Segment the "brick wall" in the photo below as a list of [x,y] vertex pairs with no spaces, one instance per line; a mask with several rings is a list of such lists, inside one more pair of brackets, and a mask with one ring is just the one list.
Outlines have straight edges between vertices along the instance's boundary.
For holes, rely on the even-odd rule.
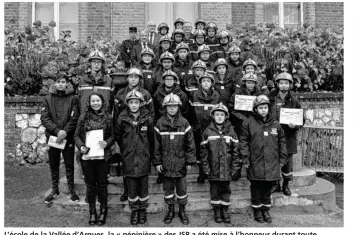
[[226,24],[232,22],[232,3],[226,2],[201,2],[200,4],[199,2],[200,12],[200,16],[208,22],[211,21],[215,22],[220,30],[224,30],[226,28]]
[[250,23],[255,23],[256,17],[256,3],[248,2],[233,2],[232,5],[232,22],[233,24],[237,24],[245,22]]
[[87,36],[91,35],[95,37],[102,34],[106,37],[111,37],[111,21],[112,23],[111,14],[111,3],[107,2],[79,2],[79,40],[86,40]]
[[317,23],[319,27],[333,27],[337,26],[344,25],[344,3],[342,2],[316,2],[315,5],[315,13],[316,25]]
[[113,5],[113,39],[120,41],[122,41],[129,38],[129,26],[137,26],[138,33],[145,28],[147,22],[145,22],[145,2],[114,2]]
[[[18,25],[19,17],[18,13],[19,3],[17,2],[5,2],[4,7],[5,8],[4,13],[4,22],[6,26],[10,26],[17,27]],[[11,20],[11,24],[10,22]]]
[[304,22],[308,22],[312,25],[314,25],[316,21],[315,14],[315,3],[313,2],[305,2],[307,3],[303,3],[304,13],[303,18],[304,16]]
[[256,24],[263,23],[264,21],[264,4],[262,3],[255,3],[255,22]]
[[5,160],[16,160],[20,163],[21,159],[15,159],[16,153],[16,146],[21,143],[21,129],[16,127],[16,114],[31,114],[40,113],[41,109],[42,97],[22,98],[23,97],[15,98],[11,98],[5,97],[5,110],[4,125],[5,133],[4,137],[5,153]]
[[19,17],[19,27],[22,28],[28,25],[31,25],[32,23],[32,2],[20,2],[19,5],[19,13],[18,11]]

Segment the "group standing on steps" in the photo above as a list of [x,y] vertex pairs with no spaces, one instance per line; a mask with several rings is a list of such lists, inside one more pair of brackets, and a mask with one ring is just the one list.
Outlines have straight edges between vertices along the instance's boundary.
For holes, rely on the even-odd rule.
[[[130,39],[124,41],[121,47],[121,56],[114,62],[120,73],[111,73],[105,69],[106,55],[96,48],[87,56],[90,69],[83,75],[75,91],[67,74],[58,75],[43,103],[41,118],[47,137],[54,136],[58,144],[66,140],[65,149],[49,148],[49,157],[53,191],[46,197],[45,202],[50,203],[59,196],[59,172],[60,154],[63,154],[69,190],[68,196],[73,203],[80,200],[74,190],[74,166],[75,144],[86,186],[86,201],[89,205],[89,225],[104,225],[108,212],[108,181],[110,162],[117,162],[124,180],[124,192],[120,199],[128,201],[131,212],[130,221],[133,225],[146,223],[149,194],[148,188],[151,166],[155,167],[158,173],[157,183],[162,185],[168,210],[163,223],[170,224],[175,216],[175,203],[179,205],[178,216],[183,224],[189,224],[186,206],[188,202],[187,179],[188,170],[195,164],[199,167],[198,183],[204,184],[206,179],[210,185],[210,200],[214,213],[214,220],[218,223],[231,223],[231,218],[228,211],[232,194],[230,184],[241,177],[241,167],[247,168],[247,177],[251,184],[251,201],[255,221],[271,223],[272,219],[269,213],[272,193],[281,191],[287,196],[291,195],[288,182],[292,180],[292,156],[297,150],[296,133],[302,126],[279,124],[280,108],[301,109],[301,104],[291,92],[293,77],[285,71],[275,75],[276,88],[267,87],[267,81],[260,73],[256,62],[250,58],[241,61],[241,49],[231,42],[232,38],[228,31],[219,31],[215,23],[199,19],[195,24],[195,34],[190,33],[191,23],[176,19],[172,39],[168,37],[169,27],[166,23],[161,23],[156,34],[154,22],[148,22],[148,29],[142,31],[138,41],[136,27],[130,27]],[[89,132],[102,130],[104,137],[97,142],[104,153],[96,156],[88,155],[91,149],[86,138]],[[251,111],[235,110],[235,100],[238,95],[255,97]],[[100,206],[99,215],[96,210],[96,195]],[[282,188],[279,182],[282,177]]]

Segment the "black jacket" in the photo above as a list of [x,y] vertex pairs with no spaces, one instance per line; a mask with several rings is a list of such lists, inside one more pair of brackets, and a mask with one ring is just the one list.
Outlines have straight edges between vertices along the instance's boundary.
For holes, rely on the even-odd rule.
[[116,124],[115,137],[117,142],[120,147],[121,152],[122,170],[124,176],[133,177],[138,177],[150,174],[151,166],[151,158],[153,151],[154,127],[153,120],[151,116],[145,107],[140,109],[140,115],[137,121],[135,122],[133,117],[126,108],[119,116]]
[[187,170],[185,165],[194,165],[196,162],[196,151],[194,139],[193,134],[191,127],[186,119],[182,117],[181,113],[178,113],[173,123],[168,119],[167,114],[161,117],[157,122],[155,127],[154,138],[154,147],[153,166],[162,165],[163,170],[163,174],[168,177],[175,177],[177,178],[186,176]]
[[239,59],[236,63],[229,58],[227,59],[228,63],[228,72],[229,72],[231,77],[234,79],[235,85],[239,87],[242,85],[243,69],[243,65],[241,60]]
[[226,120],[223,125],[221,131],[217,128],[215,121],[213,120],[205,130],[202,135],[201,150],[201,160],[203,171],[209,176],[208,179],[211,180],[226,181],[230,181],[232,178],[241,167],[242,165],[242,159],[239,153],[239,146],[238,139],[229,120]]
[[141,60],[138,67],[142,70],[143,74],[143,80],[140,81],[139,85],[146,90],[152,95],[154,94],[154,90],[156,86],[155,82],[153,78],[153,75],[157,67],[158,66],[154,64],[156,63],[152,63],[150,67],[148,69],[147,67]]
[[[300,103],[294,95],[290,92],[285,96],[284,104],[280,103],[278,105],[277,101],[277,97],[279,90],[277,89],[270,92],[269,97],[271,104],[271,111],[276,117],[279,122],[280,114],[280,108],[288,108],[301,109],[301,105]],[[287,146],[287,150],[288,154],[293,154],[297,153],[297,131],[303,126],[295,126],[295,128],[291,129],[288,125],[282,124],[281,125],[284,131]]]
[[74,134],[80,112],[79,109],[79,105],[77,97],[73,94],[74,90],[71,84],[69,82],[64,92],[57,91],[54,84],[50,87],[48,95],[44,97],[42,110],[41,111],[41,120],[42,124],[46,129],[45,134],[48,139],[50,135],[56,136],[60,130],[64,130],[67,134],[67,143],[74,143]]
[[243,158],[245,164],[250,163],[250,167],[248,169],[247,176],[249,180],[254,180],[269,181],[280,180],[280,163],[285,165],[288,161],[285,137],[284,132],[276,118],[269,114],[265,122],[257,115],[254,115],[243,122],[240,139],[240,153]]
[[214,74],[215,84],[214,86],[215,90],[219,92],[220,96],[220,101],[226,106],[232,94],[234,93],[235,89],[235,84],[233,78],[230,73],[227,73],[223,81],[221,81],[218,74]]

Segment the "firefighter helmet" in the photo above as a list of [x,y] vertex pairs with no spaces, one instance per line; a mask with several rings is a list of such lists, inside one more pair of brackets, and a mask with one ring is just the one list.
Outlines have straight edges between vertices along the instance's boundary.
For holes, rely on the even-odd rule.
[[134,90],[133,90],[129,92],[128,92],[125,99],[125,101],[127,104],[129,100],[133,99],[137,99],[141,101],[141,104],[145,103],[144,102],[144,98],[142,93],[138,91]]
[[265,95],[260,95],[258,96],[257,96],[255,100],[253,102],[253,109],[254,109],[258,106],[262,104],[266,104],[270,105],[270,103],[269,98]]
[[292,83],[293,83],[293,79],[291,74],[285,72],[281,72],[283,73],[278,74],[275,79],[276,82],[279,82],[281,80],[287,80]]
[[172,60],[173,64],[175,62],[175,58],[174,58],[173,54],[167,51],[163,53],[162,53],[160,57],[160,63],[162,63],[162,60],[167,59],[168,59]]
[[128,78],[129,75],[135,74],[139,76],[141,78],[143,78],[143,75],[142,70],[136,67],[133,67],[129,69],[126,74]]
[[185,22],[182,18],[179,18],[175,20],[174,25],[176,28],[176,23],[182,23],[184,26]]
[[177,105],[181,106],[182,104],[180,97],[178,95],[171,93],[167,95],[164,98],[162,105],[163,107],[166,106],[173,105]]
[[162,78],[162,80],[164,80],[166,76],[173,76],[176,81],[178,81],[178,77],[176,73],[175,72],[171,70],[167,70],[167,71],[163,73]]
[[209,46],[204,44],[198,47],[198,49],[197,54],[200,55],[200,53],[204,52],[205,51],[209,52],[210,54],[211,51]]
[[257,77],[256,75],[252,73],[247,73],[249,74],[244,74],[241,80],[242,82],[251,81],[255,82],[255,83],[259,82],[257,81]]
[[244,62],[243,64],[243,68],[245,71],[246,66],[251,65],[255,67],[255,69],[256,71],[258,67],[256,62],[253,60],[249,58],[249,59]]
[[163,27],[167,28],[167,35],[169,31],[169,26],[164,22],[163,22],[159,24],[158,28],[158,32],[160,33],[162,28],[165,28]]
[[197,24],[199,23],[203,23],[205,28],[206,24],[206,22],[202,19],[197,19],[197,21],[195,23],[195,29],[197,29]]
[[202,36],[206,37],[206,34],[204,30],[198,29],[194,32],[194,36],[196,37],[198,36]]
[[147,48],[142,49],[141,54],[140,52],[141,57],[146,54],[148,54],[152,56],[153,57],[154,57],[154,53],[152,49],[147,47]]
[[207,68],[206,65],[203,61],[199,59],[200,60],[195,61],[192,65],[191,69],[194,70],[196,68],[203,68],[206,72]]
[[102,61],[103,62],[105,62],[106,59],[104,54],[102,53],[104,52],[102,52],[97,49],[96,49],[90,53],[88,57],[88,60],[90,63],[92,59],[98,59]]
[[189,53],[190,50],[188,44],[187,44],[183,42],[182,42],[178,44],[176,48],[176,52],[177,54],[180,49],[186,49]]
[[171,43],[172,43],[172,41],[168,35],[165,35],[161,37],[159,41],[160,45],[163,41],[167,41]]
[[220,31],[217,35],[217,39],[219,39],[219,40],[223,37],[228,37],[228,38],[230,42],[230,38],[231,36],[228,31],[222,30],[224,31]]
[[218,66],[223,65],[225,65],[227,70],[228,66],[228,64],[225,58],[218,58],[214,65],[214,71],[216,71]]
[[241,53],[241,49],[237,46],[233,45],[235,46],[230,47],[227,52],[228,56],[229,55],[232,53],[239,53],[240,54]]
[[213,75],[207,72],[204,72],[202,76],[200,76],[198,80],[199,84],[201,84],[203,78],[209,78],[211,81],[213,86],[215,84],[215,80]]
[[227,119],[229,117],[229,113],[227,107],[222,103],[218,103],[220,104],[215,105],[211,110],[210,114],[213,118],[214,112],[219,111],[221,111],[225,113]]
[[216,34],[218,29],[218,28],[216,24],[214,22],[210,22],[206,25],[205,30],[207,33],[208,29],[215,29]]
[[183,38],[185,35],[185,34],[183,30],[181,29],[175,29],[172,34],[172,38],[174,39],[176,34],[181,34]]

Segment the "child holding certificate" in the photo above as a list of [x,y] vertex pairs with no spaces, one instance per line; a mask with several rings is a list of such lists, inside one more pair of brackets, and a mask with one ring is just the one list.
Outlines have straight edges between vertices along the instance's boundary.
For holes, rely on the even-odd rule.
[[280,170],[282,166],[286,164],[287,160],[286,144],[285,139],[284,132],[276,118],[269,112],[270,108],[270,103],[268,97],[264,95],[260,95],[254,100],[253,109],[255,115],[250,117],[243,124],[240,139],[240,153],[244,162],[245,167],[248,168],[247,173],[247,177],[251,184],[251,201],[255,220],[260,223],[266,222],[271,223],[272,219],[269,213],[269,210],[271,206],[271,191],[273,181],[280,180]]
[[[280,120],[280,108],[295,109],[301,109],[300,103],[296,97],[290,92],[293,82],[293,77],[288,73],[285,72],[278,74],[275,80],[278,87],[269,94],[269,98],[271,103],[272,111],[276,116],[277,120]],[[288,161],[281,169],[283,180],[282,189],[280,186],[280,181],[275,182],[272,189],[272,193],[282,191],[284,195],[289,196],[291,195],[291,191],[289,188],[289,183],[292,179],[293,164],[292,163],[292,155],[297,153],[297,132],[302,126],[291,123],[287,124],[283,124],[281,125],[285,133],[288,157]]]
[[[96,224],[101,225],[105,224],[107,213],[107,202],[108,194],[107,187],[108,183],[107,176],[109,168],[108,159],[112,156],[111,147],[114,143],[114,138],[113,123],[111,115],[107,112],[107,101],[105,100],[103,95],[97,92],[92,92],[88,97],[86,105],[86,111],[80,116],[74,136],[76,145],[80,151],[84,171],[86,188],[86,196],[88,201],[90,217],[89,218],[89,224],[92,225]],[[96,194],[98,195],[100,204],[100,214],[97,220],[96,205]]]
[[[42,124],[46,129],[45,133],[49,141],[48,145],[51,146],[48,151],[52,184],[52,192],[46,197],[45,202],[47,204],[51,202],[60,195],[59,188],[59,177],[60,155],[62,153],[66,170],[66,176],[69,190],[68,195],[71,201],[78,202],[79,198],[74,191],[74,153],[75,149],[74,142],[74,134],[79,114],[79,106],[77,97],[73,94],[74,90],[70,82],[68,76],[64,75],[65,76],[58,76],[54,84],[49,88],[49,95],[46,96],[43,101],[43,106],[41,112],[41,120]],[[53,141],[55,145],[50,145]],[[65,146],[55,146],[56,144]]]
[[[235,131],[238,136],[240,136],[241,126],[244,121],[253,114],[252,107],[253,104],[252,101],[247,103],[250,105],[245,105],[245,101],[242,101],[247,98],[242,96],[252,97],[254,98],[257,96],[262,94],[262,92],[257,85],[257,75],[250,73],[247,74],[243,75],[242,79],[242,83],[241,87],[237,88],[235,92],[231,96],[228,102],[228,107],[231,114],[230,120],[234,127],[235,127]],[[236,98],[240,98],[237,101]]]
[[163,105],[166,109],[166,114],[161,117],[156,123],[154,135],[154,147],[153,164],[158,172],[164,174],[163,188],[165,196],[165,201],[168,206],[168,211],[164,219],[164,224],[170,224],[175,216],[175,197],[177,197],[177,202],[179,205],[179,212],[178,214],[183,224],[189,224],[189,219],[185,212],[185,207],[188,201],[186,176],[187,174],[187,168],[196,163],[196,155],[195,144],[192,129],[190,125],[186,119],[182,117],[180,110],[182,103],[179,97],[172,93],[164,98]]
[[132,90],[127,95],[125,101],[129,108],[122,111],[119,116],[116,124],[115,135],[118,145],[120,146],[122,158],[122,171],[123,175],[127,181],[128,189],[128,199],[131,212],[131,225],[143,224],[147,221],[146,213],[147,203],[149,198],[148,191],[148,174],[150,173],[154,134],[154,128],[153,119],[151,115],[144,105],[144,98],[142,93],[138,91]]
[[227,107],[220,103],[211,110],[211,116],[213,120],[205,130],[202,136],[201,149],[201,157],[202,167],[210,183],[210,189],[211,205],[213,206],[214,214],[214,219],[216,223],[230,223],[230,217],[228,213],[228,208],[230,205],[230,198],[231,194],[230,183],[231,179],[237,180],[238,175],[237,172],[240,168],[242,160],[239,155],[238,143],[238,139],[233,129],[229,120],[228,121],[229,114]]

